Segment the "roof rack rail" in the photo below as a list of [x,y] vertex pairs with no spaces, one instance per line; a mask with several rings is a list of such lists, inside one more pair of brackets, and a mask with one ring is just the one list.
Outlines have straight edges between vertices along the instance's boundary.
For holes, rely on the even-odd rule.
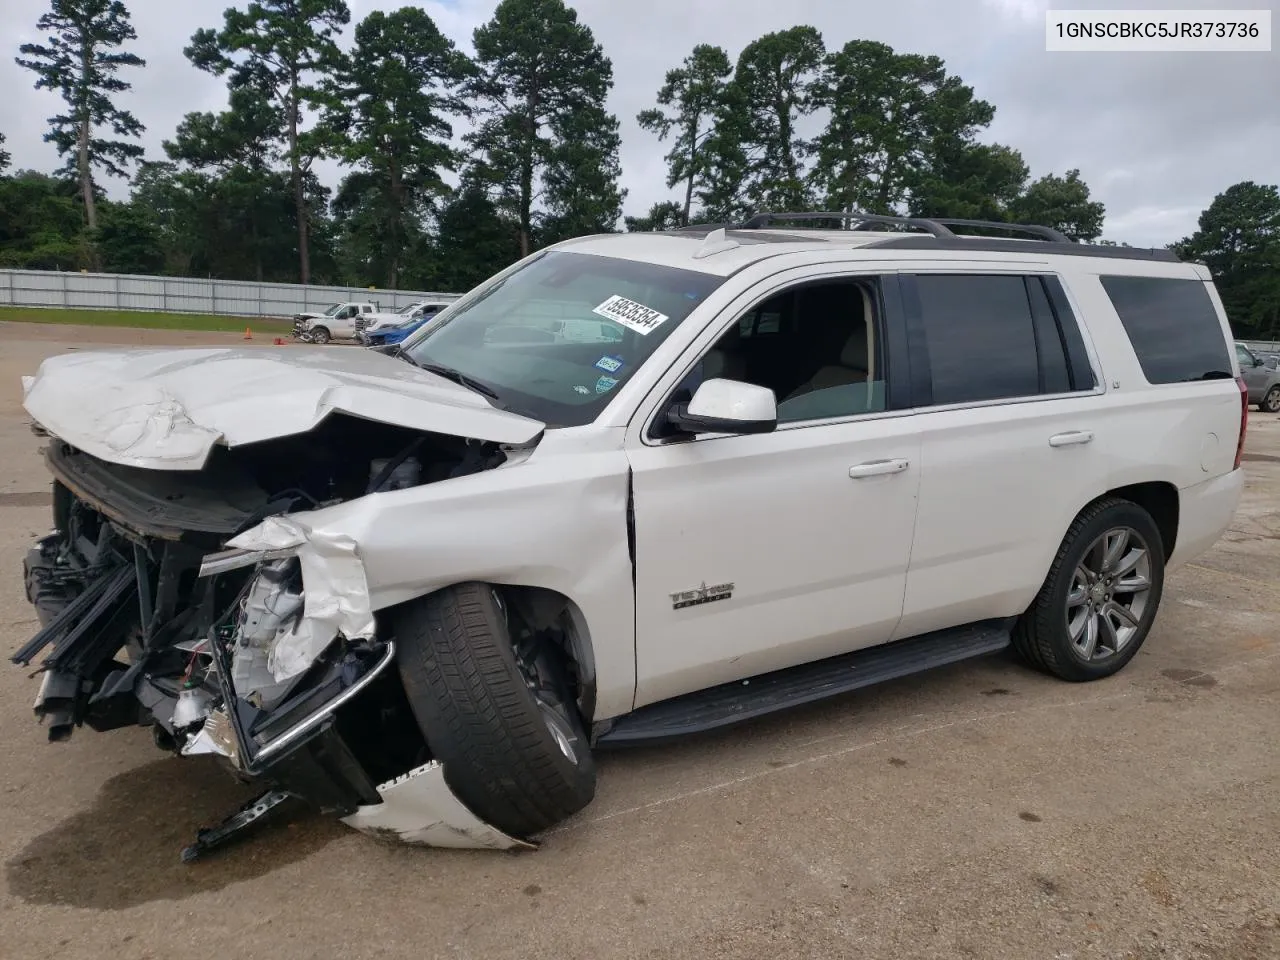
[[1027,234],[1052,242],[1071,243],[1071,239],[1052,227],[973,219],[906,217],[872,214],[855,211],[849,212],[835,212],[816,211],[812,212],[758,213],[740,225],[738,229],[754,229],[767,227],[771,222],[820,219],[832,219],[844,221],[857,221],[849,228],[853,230],[863,230],[870,226],[884,224],[915,227],[941,239],[949,239],[958,236],[948,228],[955,226],[980,227]]
[[939,221],[921,218],[880,215],[858,212],[834,212],[817,211],[813,212],[757,213],[738,226],[737,229],[755,229],[764,228],[775,222],[821,219],[831,219],[845,221],[858,221],[859,225],[852,229],[858,229],[862,223],[885,224],[916,227],[929,233],[938,238],[950,238],[956,235]]
[[1019,224],[970,219],[940,218],[933,218],[933,222],[948,226],[966,226],[990,228],[1013,232],[1027,233],[1054,242],[1073,242],[1069,237],[1054,228],[1038,225]]

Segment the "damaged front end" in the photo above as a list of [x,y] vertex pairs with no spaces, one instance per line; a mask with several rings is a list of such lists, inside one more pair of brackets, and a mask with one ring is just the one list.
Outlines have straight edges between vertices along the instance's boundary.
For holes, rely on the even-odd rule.
[[[368,587],[354,541],[306,536],[290,514],[492,469],[508,459],[500,444],[422,432],[334,413],[311,432],[232,448],[217,445],[200,471],[151,469],[108,462],[51,435],[45,455],[54,479],[54,531],[33,545],[23,566],[27,596],[38,612],[42,629],[11,658],[22,665],[38,664],[42,680],[33,708],[54,741],[65,740],[81,725],[102,731],[137,725],[150,726],[157,746],[181,756],[215,754],[240,779],[260,784],[265,793],[217,827],[204,831],[183,856],[189,860],[235,836],[294,797],[369,832],[432,845],[507,848],[524,844],[478,821],[451,795],[415,721],[393,662],[396,644],[370,608]],[[236,536],[250,530],[275,540],[238,550]]]

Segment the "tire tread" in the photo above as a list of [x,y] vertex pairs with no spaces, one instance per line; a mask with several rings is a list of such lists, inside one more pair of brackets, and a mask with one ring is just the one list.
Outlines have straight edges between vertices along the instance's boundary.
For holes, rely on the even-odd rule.
[[579,728],[579,752],[584,754],[576,767],[568,763],[551,737],[517,663],[504,625],[488,584],[468,583],[454,586],[407,605],[397,619],[397,636],[403,640],[398,660],[409,701],[434,757],[444,764],[446,782],[469,809],[495,827],[518,836],[529,836],[564,819],[588,804],[594,795],[595,769]]

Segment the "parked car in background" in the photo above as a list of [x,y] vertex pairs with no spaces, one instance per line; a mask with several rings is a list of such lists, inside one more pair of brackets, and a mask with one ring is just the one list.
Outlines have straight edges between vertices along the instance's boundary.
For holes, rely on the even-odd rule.
[[1257,405],[1259,410],[1270,413],[1280,412],[1280,372],[1275,365],[1269,365],[1264,358],[1259,356],[1246,346],[1237,341],[1235,348],[1242,376],[1248,390],[1249,402]]
[[417,317],[396,325],[381,328],[372,332],[361,331],[359,335],[360,342],[366,347],[375,348],[397,344],[402,342],[438,315],[438,311],[423,313]]
[[374,314],[378,309],[377,304],[372,302],[345,302],[334,304],[322,313],[305,312],[294,315],[293,335],[300,340],[324,345],[333,339],[352,339],[356,337],[357,329],[356,323],[358,318]]
[[362,325],[358,331],[357,338],[364,346],[371,347],[400,342],[405,337],[439,314],[449,303],[441,301],[423,301],[408,306],[393,320],[380,319],[367,325]]
[[357,331],[357,339],[362,339],[359,335],[365,333],[372,334],[380,331],[403,326],[423,317],[433,316],[441,311],[451,301],[435,301],[421,300],[410,304],[395,312],[380,311],[357,317],[355,323]]

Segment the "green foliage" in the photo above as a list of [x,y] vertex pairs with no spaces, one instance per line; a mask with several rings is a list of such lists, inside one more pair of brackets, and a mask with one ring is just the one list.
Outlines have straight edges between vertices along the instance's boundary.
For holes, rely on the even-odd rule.
[[[113,176],[125,177],[127,164],[142,157],[143,147],[130,140],[139,137],[145,128],[130,112],[116,107],[111,96],[130,89],[130,84],[116,76],[122,67],[143,67],[146,62],[135,55],[116,49],[137,37],[124,4],[118,0],[51,0],[51,9],[37,20],[37,28],[46,35],[46,42],[21,44],[16,62],[37,74],[36,88],[59,92],[68,112],[49,118],[50,129],[42,139],[54,144],[60,155],[68,158],[64,171],[79,178],[89,229],[97,227],[93,172],[96,167]],[[98,133],[105,127],[115,138]]]
[[1039,224],[1056,228],[1074,240],[1093,240],[1101,235],[1105,211],[1104,205],[1097,201],[1091,201],[1088,186],[1081,179],[1078,170],[1070,170],[1064,178],[1050,174],[1034,182],[1008,205],[1009,219],[1015,222]]
[[502,216],[481,185],[465,181],[462,187],[439,213],[433,272],[430,283],[422,284],[431,289],[465,292],[520,258],[520,245],[517,225]]
[[1009,221],[1008,208],[1020,196],[1029,174],[1028,167],[1017,150],[1001,145],[953,143],[941,149],[932,159],[929,168],[916,179],[908,203],[908,211],[915,216]]
[[647,109],[636,116],[640,126],[657,134],[660,142],[675,131],[672,148],[665,157],[668,167],[667,187],[671,188],[680,183],[686,185],[683,206],[679,211],[680,225],[688,225],[695,188],[705,185],[710,162],[706,145],[715,132],[714,122],[727,105],[726,95],[728,80],[733,70],[728,54],[722,48],[700,43],[679,67],[667,72],[664,84],[657,93],[657,104],[671,110]]
[[345,0],[252,0],[244,11],[234,8],[226,9],[221,30],[199,29],[184,52],[193,65],[216,75],[227,75],[230,91],[253,90],[255,100],[267,101],[276,107],[283,126],[275,130],[275,139],[284,141],[284,154],[290,166],[290,183],[294,198],[300,282],[311,283],[310,229],[313,212],[308,203],[308,180],[311,164],[324,142],[302,130],[305,107],[320,108],[324,102],[322,79],[338,70],[344,61],[333,37],[351,20]]
[[160,230],[149,210],[135,202],[119,203],[106,202],[102,205],[100,223],[95,239],[101,269],[110,272],[130,274],[155,275],[163,269],[165,261]]
[[490,21],[476,29],[473,38],[479,70],[465,88],[475,107],[478,126],[465,139],[474,155],[468,175],[492,195],[500,210],[517,223],[521,254],[529,253],[536,241],[577,231],[611,229],[620,215],[623,193],[616,184],[620,173],[618,121],[604,106],[612,81],[612,65],[590,31],[561,0],[501,0]]
[[75,181],[31,171],[18,171],[15,175],[0,179],[0,266],[11,268],[65,270],[78,269],[87,262],[82,236],[83,214],[77,199],[78,186]]
[[644,217],[624,217],[626,232],[647,232],[671,230],[687,224],[681,205],[673,201],[664,201],[652,205]]
[[818,76],[826,53],[820,33],[812,26],[800,26],[765,35],[747,45],[739,58],[732,83],[734,89],[727,108],[725,138],[735,137],[737,144],[723,142],[718,144],[732,162],[738,162],[743,154],[748,162],[741,183],[741,193],[750,207],[775,211],[802,210],[812,206],[802,164],[812,146],[797,134],[796,124],[818,106]]
[[253,318],[219,315],[184,314],[146,311],[13,307],[3,305],[0,309],[0,321],[172,330],[190,330],[240,333],[248,324],[256,334],[283,335],[291,328],[291,321],[275,318]]
[[329,137],[332,152],[357,170],[340,186],[335,210],[343,221],[348,257],[364,263],[360,272],[392,289],[398,287],[408,252],[424,243],[423,223],[436,198],[448,192],[441,172],[456,170],[461,158],[449,143],[453,135],[452,118],[470,113],[467,104],[455,91],[475,71],[471,63],[420,9],[408,7],[388,14],[376,10],[356,27],[354,48],[325,85],[327,103],[323,132]]
[[1203,261],[1211,271],[1232,325],[1238,334],[1270,339],[1280,335],[1280,188],[1245,181],[1233,185],[1217,196],[1200,216],[1197,231],[1177,244],[1176,248],[1183,257]]
[[[968,153],[977,132],[991,123],[995,108],[974,96],[973,89],[948,73],[939,57],[896,53],[889,45],[856,39],[828,57],[815,97],[832,112],[830,122],[818,139],[814,184],[834,209],[889,213],[902,209],[914,194],[938,193],[955,187],[952,177],[963,166],[963,176],[983,179],[989,174],[972,169],[988,159]],[[932,197],[920,205],[933,204]]]

